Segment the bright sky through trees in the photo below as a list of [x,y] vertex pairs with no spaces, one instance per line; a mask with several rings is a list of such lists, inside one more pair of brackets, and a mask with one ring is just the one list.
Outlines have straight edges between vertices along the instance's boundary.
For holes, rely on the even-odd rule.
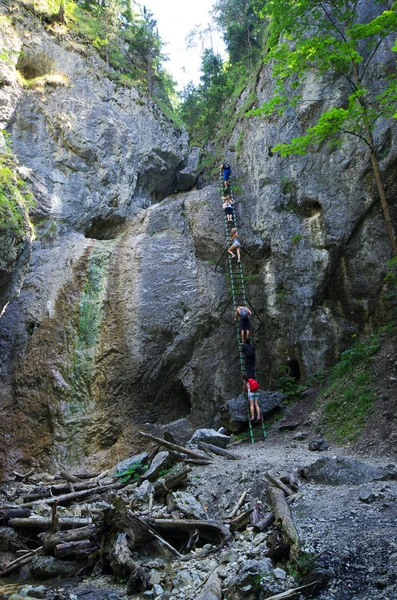
[[[197,41],[197,48],[186,49],[186,37],[195,26],[201,26],[206,29],[210,22],[209,12],[212,8],[214,0],[201,0],[197,3],[190,0],[145,0],[141,3],[153,13],[153,17],[157,20],[159,33],[163,42],[167,44],[163,52],[169,56],[169,60],[164,66],[172,75],[177,82],[180,89],[191,79],[195,84],[199,83],[202,48],[199,38]],[[211,48],[211,37],[214,51],[224,56],[224,43],[217,32],[212,31],[211,36],[208,33],[204,47]]]

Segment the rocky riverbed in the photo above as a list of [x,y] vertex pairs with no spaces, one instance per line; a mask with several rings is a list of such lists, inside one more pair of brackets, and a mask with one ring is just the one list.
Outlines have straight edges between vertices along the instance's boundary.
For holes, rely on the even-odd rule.
[[[59,508],[61,517],[95,515],[117,505],[117,496],[141,519],[152,518],[151,523],[155,528],[168,519],[168,523],[179,519],[181,533],[188,522],[199,523],[184,540],[179,534],[157,529],[179,555],[162,544],[149,542],[130,551],[130,559],[142,569],[147,577],[146,583],[139,591],[126,587],[128,577],[113,563],[113,577],[109,565],[100,576],[98,567],[77,576],[55,582],[46,559],[72,564],[70,560],[36,556],[32,565],[21,569],[20,576],[29,580],[12,583],[2,579],[0,597],[11,600],[34,597],[56,600],[111,600],[124,599],[189,600],[205,598],[206,585],[214,574],[218,577],[222,600],[316,597],[320,600],[392,600],[397,597],[397,556],[396,527],[397,471],[390,458],[353,456],[344,449],[335,446],[321,452],[310,451],[307,446],[314,440],[291,431],[280,435],[278,426],[265,439],[253,444],[246,442],[228,448],[234,459],[207,454],[202,465],[191,464],[184,489],[150,499],[150,485],[157,486],[166,469],[158,469],[168,451],[157,452],[147,472],[155,475],[140,481],[69,506]],[[261,531],[253,523],[270,510],[265,473],[298,483],[298,493],[291,507],[292,517],[298,532],[301,549],[301,568],[292,567],[286,556],[278,556],[273,543],[278,531],[274,526]],[[2,487],[2,501],[14,499],[20,507],[21,488],[37,488],[37,484],[10,482]],[[315,586],[305,590],[305,595],[277,595],[299,587],[310,581],[316,581]],[[103,478],[103,485],[114,485],[116,470],[127,468],[125,463],[115,468]],[[39,514],[50,516],[52,508],[41,500]],[[230,516],[245,492],[245,496],[236,513],[241,522],[233,521]],[[218,539],[203,526],[220,527]],[[187,445],[197,453],[197,438]],[[221,441],[211,440],[223,447],[225,436],[220,436]],[[102,536],[102,549],[110,538]],[[4,551],[4,532],[10,527],[1,527]],[[32,503],[31,510],[37,512],[38,504]],[[2,551],[2,569],[6,561]]]

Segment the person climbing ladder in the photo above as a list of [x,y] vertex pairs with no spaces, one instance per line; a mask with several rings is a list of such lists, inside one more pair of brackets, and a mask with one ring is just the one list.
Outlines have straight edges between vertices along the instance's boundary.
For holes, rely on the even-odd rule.
[[239,305],[236,309],[235,320],[240,320],[239,324],[240,328],[241,342],[244,344],[249,338],[251,326],[250,325],[250,319],[252,316],[252,312],[248,307]]
[[236,228],[232,228],[231,232],[232,236],[232,244],[228,250],[228,253],[232,256],[230,257],[235,258],[236,255],[234,254],[233,250],[235,250],[237,254],[237,263],[241,263],[241,250],[240,252],[241,244],[241,240]]
[[248,395],[249,407],[250,411],[251,421],[255,421],[255,410],[256,412],[256,419],[261,422],[261,416],[259,404],[259,385],[255,378],[250,378],[249,379],[247,375],[243,375],[243,388],[247,391]]
[[223,177],[224,185],[225,188],[227,188],[229,184],[229,180],[231,172],[231,169],[230,165],[226,162],[225,162],[220,165],[220,173]]

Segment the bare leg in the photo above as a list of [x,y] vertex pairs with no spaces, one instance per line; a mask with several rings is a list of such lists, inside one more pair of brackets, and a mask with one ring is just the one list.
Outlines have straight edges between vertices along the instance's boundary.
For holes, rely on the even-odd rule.
[[258,400],[255,400],[255,406],[257,413],[257,418],[260,419],[261,419],[261,416],[259,404]]
[[236,249],[238,262],[239,261],[241,260],[240,248],[238,246]]
[[234,247],[232,245],[231,248],[228,249],[228,253],[232,256],[233,259],[235,256],[235,255],[232,251],[231,249]]
[[254,403],[253,401],[249,401],[250,411],[250,413],[251,417],[255,417],[254,407]]
[[244,330],[241,330],[241,340],[243,344],[244,342]]

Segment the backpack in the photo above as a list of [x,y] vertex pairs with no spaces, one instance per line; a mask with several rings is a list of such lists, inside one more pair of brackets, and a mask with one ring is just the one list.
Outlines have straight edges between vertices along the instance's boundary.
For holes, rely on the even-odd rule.
[[257,392],[260,388],[259,384],[258,383],[255,379],[250,378],[248,379],[249,387],[251,392]]
[[241,318],[245,318],[249,317],[249,313],[247,309],[248,308],[243,307],[241,309],[240,307],[240,312],[239,314]]
[[226,170],[231,170],[231,168],[229,164],[227,163],[223,163],[223,169]]

